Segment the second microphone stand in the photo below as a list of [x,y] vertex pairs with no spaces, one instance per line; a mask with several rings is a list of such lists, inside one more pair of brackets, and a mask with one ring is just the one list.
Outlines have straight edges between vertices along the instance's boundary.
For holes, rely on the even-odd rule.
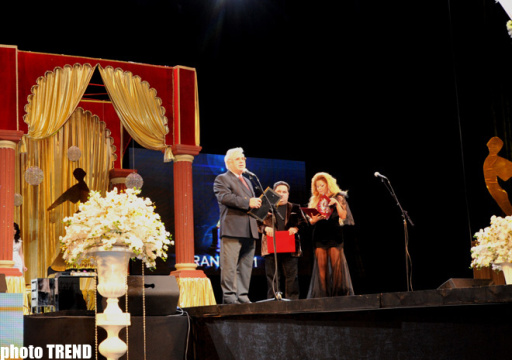
[[403,208],[400,203],[392,186],[391,183],[387,177],[381,176],[381,180],[395,200],[402,214],[405,242],[405,263],[406,271],[407,291],[412,291],[412,261],[409,253],[408,246],[409,239],[408,232],[408,221],[413,227],[414,225],[407,212]]
[[278,270],[279,272],[276,243],[277,239],[276,234],[276,213],[283,221],[284,219],[280,213],[276,211],[275,206],[271,203],[261,185],[259,178],[255,174],[249,174],[250,179],[255,178],[259,186],[262,191],[263,196],[266,200],[270,206],[273,234],[273,239],[274,261],[274,273],[272,285],[272,290],[274,295],[274,299],[270,299],[262,300],[261,302],[278,300],[276,301],[289,301],[289,299],[283,298],[282,293],[279,289],[279,281]]
[[[272,230],[273,228],[273,245],[274,255],[273,253],[274,261],[274,272],[272,284],[272,288],[274,295],[274,299],[269,300],[282,300],[289,301],[289,299],[283,298],[282,293],[279,288],[279,268],[278,263],[276,241],[277,243],[277,236],[276,231],[277,233],[276,220],[276,215],[280,217],[284,222],[284,219],[280,213],[277,210],[274,205],[271,204]],[[267,200],[268,202],[268,197]]]

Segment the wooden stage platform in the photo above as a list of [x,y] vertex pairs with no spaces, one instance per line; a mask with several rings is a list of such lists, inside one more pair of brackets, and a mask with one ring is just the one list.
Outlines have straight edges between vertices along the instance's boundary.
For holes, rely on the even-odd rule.
[[[143,359],[143,329],[146,334],[147,360],[179,359],[220,360],[295,359],[364,359],[373,360],[386,359],[401,360],[512,359],[512,286],[498,285],[461,288],[448,288],[408,292],[384,293],[317,299],[266,301],[248,304],[207,306],[179,309],[175,315],[162,316],[132,317],[132,324],[129,328],[129,359]],[[62,312],[24,316],[24,346],[38,346],[44,348],[46,344],[95,344],[94,312]],[[102,341],[105,335],[103,329],[98,329],[98,341]]]
[[510,343],[512,339],[512,286],[485,286],[481,287],[443,289],[407,292],[371,294],[343,297],[289,301],[266,301],[249,304],[223,305],[189,308],[185,309],[191,319],[191,336],[188,348],[189,359],[361,359],[437,359],[501,359],[512,358]]

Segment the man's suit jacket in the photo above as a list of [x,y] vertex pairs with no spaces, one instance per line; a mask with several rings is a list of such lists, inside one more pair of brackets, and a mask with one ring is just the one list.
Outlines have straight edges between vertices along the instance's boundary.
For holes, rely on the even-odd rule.
[[[304,225],[305,221],[302,215],[299,205],[287,202],[286,207],[286,212],[284,225],[286,231],[292,227],[296,227],[300,229]],[[272,227],[272,215],[269,214],[263,221],[258,223],[260,227],[260,231],[263,235],[262,234],[261,248],[261,252],[262,256],[270,255],[267,248],[267,236],[265,230],[266,226]],[[300,238],[298,232],[295,236],[296,250],[294,254],[293,252],[291,256],[298,257],[302,256],[302,252]]]
[[254,190],[250,181],[245,177],[245,181],[250,189],[247,189],[238,177],[230,171],[228,171],[217,176],[214,182],[214,191],[219,205],[220,217],[220,237],[225,236],[237,238],[253,238],[257,239],[259,236],[257,223],[256,219],[246,213],[250,210],[249,203],[250,198],[255,197]]

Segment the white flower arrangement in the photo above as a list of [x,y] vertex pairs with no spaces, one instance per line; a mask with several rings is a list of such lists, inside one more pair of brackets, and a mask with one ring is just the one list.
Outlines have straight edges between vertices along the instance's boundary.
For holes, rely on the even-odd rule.
[[144,262],[147,268],[155,268],[157,258],[166,259],[168,246],[173,244],[170,233],[166,231],[159,214],[154,212],[155,206],[149,198],[137,197],[141,189],[127,189],[121,192],[115,188],[103,197],[96,191],[90,191],[88,202],[79,204],[79,211],[72,216],[62,220],[66,225],[66,235],[60,238],[61,248],[63,252],[63,258],[70,264],[76,265],[91,256],[87,251],[95,247],[99,250],[110,250],[115,245],[122,245],[127,247],[134,253],[136,257]]
[[512,216],[501,217],[493,216],[491,218],[491,225],[481,230],[474,235],[477,241],[476,245],[471,248],[472,261],[471,266],[473,268],[479,268],[491,266],[495,270],[501,270],[501,263],[508,263],[512,262]]

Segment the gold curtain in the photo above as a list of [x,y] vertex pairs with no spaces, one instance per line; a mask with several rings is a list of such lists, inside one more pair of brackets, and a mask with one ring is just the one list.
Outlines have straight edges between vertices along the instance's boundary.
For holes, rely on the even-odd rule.
[[99,65],[99,70],[105,86],[123,126],[134,140],[146,149],[156,150],[164,152],[164,161],[167,162],[173,160],[171,148],[165,144],[165,136],[169,131],[167,118],[165,116],[165,109],[161,106],[162,102],[160,98],[156,97],[156,89],[149,88],[149,84],[137,76],[133,76],[131,72],[125,72],[121,69],[115,69],[110,66],[103,68]]
[[[64,192],[78,182],[73,175],[73,171],[80,166],[87,174],[85,180],[90,190],[96,190],[104,193],[108,190],[109,180],[109,171],[113,166],[115,158],[115,150],[112,139],[105,123],[100,121],[98,117],[78,107],[62,128],[54,135],[41,140],[26,139],[26,151],[22,154],[18,146],[17,180],[18,191],[23,197],[23,205],[16,210],[16,218],[21,227],[21,235],[23,240],[25,260],[28,271],[25,276],[26,281],[38,277],[46,277],[47,270],[59,252],[59,236],[64,235],[64,225],[62,221],[65,217],[70,216],[78,209],[78,204],[74,204],[68,201],[63,203],[51,211],[47,211],[48,207]],[[24,171],[31,166],[39,166],[44,174],[44,181],[37,186],[29,185],[24,178]],[[67,159],[67,150],[73,145],[78,147],[81,151],[80,160],[73,162]]]
[[89,64],[75,64],[74,66],[66,65],[62,68],[57,66],[53,72],[46,72],[45,76],[41,77],[37,79],[37,85],[32,87],[32,93],[28,98],[28,102],[25,108],[24,120],[28,126],[28,137],[35,139],[42,139],[52,135],[60,129],[68,119],[70,115],[74,112],[88,85],[95,69]]

